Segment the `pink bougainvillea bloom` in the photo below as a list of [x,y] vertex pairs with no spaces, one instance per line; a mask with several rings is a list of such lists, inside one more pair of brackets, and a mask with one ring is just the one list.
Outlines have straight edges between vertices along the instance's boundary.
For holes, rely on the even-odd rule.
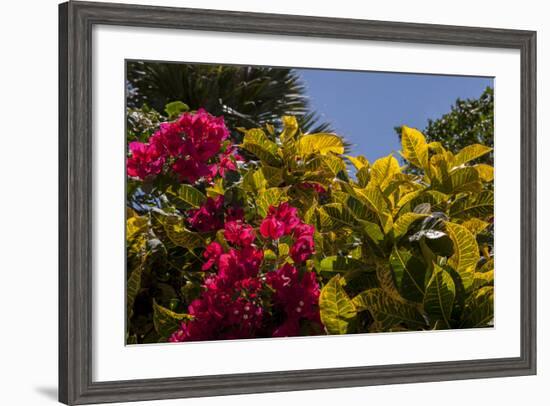
[[253,228],[239,220],[234,221],[230,221],[225,223],[225,228],[224,235],[227,241],[235,245],[243,247],[248,246],[255,240],[256,234]]
[[222,142],[229,137],[229,131],[225,125],[223,117],[215,117],[206,112],[204,109],[200,109],[195,113],[185,113],[177,120],[177,124],[181,130],[186,136],[185,151],[190,155],[201,160],[205,161],[213,157],[220,150]]
[[195,229],[202,232],[207,232],[216,231],[223,228],[224,219],[223,218],[223,207],[224,199],[221,195],[216,198],[208,198],[205,204],[197,209],[189,210],[189,216],[188,221],[191,226]]
[[172,166],[172,170],[178,175],[179,180],[183,182],[194,183],[201,178],[206,177],[210,177],[211,173],[210,169],[208,165],[198,160],[192,159],[187,157],[183,158],[179,158]]
[[240,207],[228,207],[226,211],[226,221],[236,221],[241,220],[239,221],[244,221],[244,210]]
[[204,258],[208,261],[202,265],[202,270],[208,270],[216,263],[223,252],[223,247],[219,243],[214,241],[209,244],[203,254]]
[[268,215],[262,222],[260,226],[260,231],[261,235],[265,238],[270,238],[276,240],[282,237],[285,233],[285,224],[272,215]]
[[128,176],[141,179],[142,180],[159,174],[162,170],[165,161],[164,157],[157,147],[157,145],[138,142],[131,142],[129,145],[129,149],[131,153],[131,156],[127,158],[127,172]]
[[302,236],[313,236],[315,231],[315,230],[314,226],[304,223],[300,224],[294,228],[293,232],[294,238],[298,238]]
[[273,216],[280,222],[284,224],[285,228],[284,234],[286,235],[290,234],[297,225],[302,222],[298,216],[298,212],[296,208],[291,206],[288,202],[283,202],[277,207],[271,206],[268,211],[268,216]]
[[314,252],[314,241],[312,236],[308,235],[301,236],[295,241],[290,250],[290,255],[294,262],[298,263],[302,263],[309,259]]
[[152,135],[149,142],[156,145],[160,150],[165,151],[165,153],[173,157],[179,157],[183,152],[184,140],[182,137],[182,132],[177,123],[171,122],[160,123],[160,129]]
[[294,335],[298,335],[297,329],[298,321],[304,319],[320,323],[318,301],[320,292],[318,283],[313,272],[305,272],[300,278],[300,272],[293,266],[287,263],[281,268],[276,271],[268,273],[266,278],[267,282],[274,290],[273,300],[275,305],[281,307],[284,311],[286,318],[282,326],[274,331],[275,336]]

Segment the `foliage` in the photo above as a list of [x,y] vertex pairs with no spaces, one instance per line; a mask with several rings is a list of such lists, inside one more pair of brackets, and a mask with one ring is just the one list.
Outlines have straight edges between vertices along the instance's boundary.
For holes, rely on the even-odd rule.
[[[423,131],[424,136],[428,142],[439,142],[447,149],[456,154],[464,148],[473,144],[481,144],[492,148],[494,137],[494,92],[492,88],[487,87],[478,99],[457,99],[450,112],[435,120],[429,119],[428,124]],[[475,163],[484,163],[489,165],[493,165],[493,154],[491,150],[490,152],[480,157]],[[396,132],[401,137],[401,127],[397,127]]]
[[437,142],[427,142],[422,132],[405,126],[402,130],[402,157],[418,171],[407,174],[391,154],[370,164],[365,157],[348,155],[343,140],[333,133],[302,133],[295,117],[283,116],[279,130],[271,126],[240,128],[242,142],[236,145],[223,121],[201,110],[186,112],[157,128],[150,128],[140,142],[130,145],[127,229],[128,275],[128,342],[182,341],[282,336],[483,327],[493,324],[493,218],[492,165],[475,163],[492,149],[473,143],[454,154]]

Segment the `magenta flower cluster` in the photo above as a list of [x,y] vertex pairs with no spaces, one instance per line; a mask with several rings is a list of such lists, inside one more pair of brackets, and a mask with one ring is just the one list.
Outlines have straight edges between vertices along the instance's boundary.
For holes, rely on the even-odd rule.
[[[268,214],[262,221],[260,229],[261,239],[253,227],[245,222],[241,212],[232,208],[226,215],[223,234],[227,244],[225,248],[217,241],[211,242],[203,253],[205,260],[202,269],[209,274],[205,279],[202,295],[189,305],[188,312],[193,319],[182,323],[180,327],[170,338],[171,342],[266,337],[299,336],[302,321],[309,321],[320,329],[321,325],[318,306],[319,286],[314,273],[306,270],[302,265],[314,252],[313,227],[301,222],[295,208],[285,202],[277,207],[270,207]],[[294,264],[287,263],[274,270],[266,268],[263,246],[276,244],[283,236],[291,236],[293,243],[290,250]],[[216,206],[217,201],[210,201],[195,212],[205,216],[220,213]],[[220,218],[209,223],[219,225]],[[206,223],[200,221],[200,228]]]
[[129,147],[131,155],[127,159],[127,170],[128,176],[142,180],[151,179],[160,174],[165,167],[170,168],[172,173],[176,174],[179,181],[193,183],[201,178],[210,179],[218,174],[224,176],[227,171],[237,169],[234,160],[236,158],[235,151],[232,147],[223,148],[223,143],[229,136],[229,132],[222,117],[215,117],[200,108],[196,113],[184,113],[175,121],[161,124],[159,130],[150,137],[147,143],[137,142],[130,142]]

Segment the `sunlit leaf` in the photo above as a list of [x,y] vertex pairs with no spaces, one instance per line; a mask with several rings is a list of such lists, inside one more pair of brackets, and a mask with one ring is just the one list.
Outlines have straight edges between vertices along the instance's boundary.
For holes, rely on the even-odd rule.
[[405,159],[418,168],[423,169],[428,168],[428,147],[424,135],[418,130],[406,126],[402,126],[402,133],[401,137],[402,147],[402,154]]
[[446,228],[449,236],[453,242],[454,248],[454,253],[452,257],[448,259],[448,263],[459,275],[466,290],[470,289],[473,283],[474,272],[477,264],[480,258],[479,249],[475,238],[470,231],[461,225],[450,222],[446,222]]
[[478,158],[492,151],[492,148],[479,144],[474,144],[465,147],[455,155],[455,166],[459,166],[473,160]]
[[450,326],[450,317],[456,295],[455,286],[452,277],[442,268],[435,264],[434,263],[433,273],[426,287],[425,295],[423,303],[424,309],[428,314],[432,321],[438,319],[443,321],[448,329]]
[[320,293],[319,302],[321,320],[326,329],[329,334],[345,334],[351,332],[354,320],[356,316],[356,310],[354,305],[342,286],[342,279],[340,275],[335,275],[323,288]]

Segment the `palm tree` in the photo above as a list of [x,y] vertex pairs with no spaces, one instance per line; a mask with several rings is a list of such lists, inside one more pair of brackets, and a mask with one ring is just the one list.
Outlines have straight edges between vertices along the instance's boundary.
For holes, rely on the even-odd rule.
[[268,123],[279,125],[280,117],[284,115],[295,115],[303,131],[312,132],[331,131],[330,124],[320,122],[318,115],[310,109],[304,85],[296,71],[288,68],[194,64],[166,63],[132,61],[127,63],[128,97],[128,107],[140,108],[144,103],[162,113],[166,104],[173,101],[183,101],[193,110],[202,107],[214,115],[224,115],[229,125],[233,127],[257,125],[262,126]]

